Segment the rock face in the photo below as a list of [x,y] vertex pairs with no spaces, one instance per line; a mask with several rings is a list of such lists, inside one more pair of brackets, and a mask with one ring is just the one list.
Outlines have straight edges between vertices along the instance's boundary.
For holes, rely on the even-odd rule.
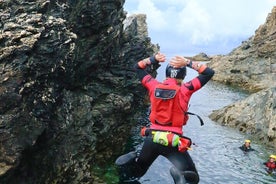
[[214,111],[210,116],[210,118],[215,120],[223,125],[229,126],[237,129],[240,131],[253,136],[263,142],[276,147],[276,143],[275,139],[276,135],[276,115],[275,117],[276,109],[276,87],[272,88],[269,88],[258,92],[241,101],[235,103],[225,107],[222,109]]
[[271,12],[268,16],[266,20],[265,24],[261,25],[256,31],[254,36],[245,41],[237,48],[232,51],[232,52],[225,56],[215,56],[211,62],[211,66],[217,70],[216,74],[213,79],[214,80],[241,87],[254,92],[263,89],[271,87],[276,85],[275,81],[276,81],[276,21],[276,7],[274,7]]
[[192,59],[190,60],[197,61],[210,61],[211,59],[207,54],[203,53],[200,53],[194,56],[190,57],[185,56],[185,58]]
[[257,139],[261,140],[265,143],[276,147],[276,100],[275,102],[276,73],[276,6],[268,16],[266,22],[257,29],[254,36],[245,41],[237,48],[227,55],[223,56],[214,56],[209,65],[215,69],[216,73],[213,79],[217,81],[237,86],[250,91],[254,93],[249,97],[240,102],[235,103],[220,110],[213,112],[210,116],[212,119],[222,124],[237,128],[241,131],[252,135]]
[[[126,13],[123,9],[124,0],[111,0],[107,1],[97,0],[64,1],[52,0],[5,0],[0,2],[0,26],[1,30],[0,41],[0,71],[0,183],[106,183],[97,176],[97,168],[108,163],[115,154],[121,151],[123,139],[129,135],[123,130],[133,124],[133,113],[142,105],[143,90],[137,82],[134,71],[131,69],[137,60],[151,55],[158,50],[158,46],[152,44],[146,32],[145,15],[137,15],[126,20]],[[98,175],[103,176],[104,172]]]

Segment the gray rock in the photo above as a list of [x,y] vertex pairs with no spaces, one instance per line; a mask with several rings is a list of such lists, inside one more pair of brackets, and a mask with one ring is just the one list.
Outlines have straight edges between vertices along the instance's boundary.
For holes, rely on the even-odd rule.
[[221,109],[214,112],[210,115],[210,118],[224,125],[230,126],[237,129],[242,132],[250,134],[259,140],[266,144],[272,145],[276,148],[276,114],[275,110],[276,104],[275,100],[276,90],[275,91],[276,83],[276,51],[276,36],[275,32],[276,28],[276,6],[268,16],[265,23],[256,30],[255,35],[251,37],[227,55],[214,56],[209,64],[213,68],[215,69],[216,73],[213,79],[217,81],[232,85],[238,86],[251,92],[252,94],[250,97]]
[[210,114],[210,118],[223,125],[231,127],[237,129],[242,132],[255,137],[268,145],[276,147],[275,136],[276,138],[276,87],[265,89],[251,95],[247,98],[243,100],[236,102],[221,109],[215,111]]

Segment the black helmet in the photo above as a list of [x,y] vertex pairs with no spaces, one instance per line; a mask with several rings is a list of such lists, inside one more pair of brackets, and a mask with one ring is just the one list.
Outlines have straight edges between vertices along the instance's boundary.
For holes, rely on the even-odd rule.
[[166,68],[166,77],[180,79],[184,80],[183,79],[185,78],[186,74],[186,68],[185,66],[180,68],[175,68],[169,64],[168,64]]

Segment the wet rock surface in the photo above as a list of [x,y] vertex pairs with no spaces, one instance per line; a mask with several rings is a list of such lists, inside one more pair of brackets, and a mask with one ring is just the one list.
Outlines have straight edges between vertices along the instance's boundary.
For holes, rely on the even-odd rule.
[[138,15],[126,20],[126,13],[123,8],[124,0],[116,0],[106,1],[94,0],[68,1],[30,0],[26,1],[20,0],[5,0],[0,2],[0,26],[1,30],[0,41],[0,84],[0,183],[105,183],[102,176],[97,176],[96,171],[98,167],[104,167],[117,154],[122,151],[122,144],[128,135],[130,127],[134,124],[135,112],[143,105],[142,100],[145,91],[137,81],[132,67],[137,60],[151,55],[158,50],[158,46],[152,44],[146,32],[145,15]]

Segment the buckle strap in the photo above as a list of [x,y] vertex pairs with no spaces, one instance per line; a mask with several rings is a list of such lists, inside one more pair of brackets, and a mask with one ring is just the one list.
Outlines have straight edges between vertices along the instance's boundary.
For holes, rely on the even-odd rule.
[[189,112],[185,112],[185,114],[193,115],[197,116],[197,117],[200,121],[202,127],[204,124],[204,123],[201,117],[198,115],[194,113]]

